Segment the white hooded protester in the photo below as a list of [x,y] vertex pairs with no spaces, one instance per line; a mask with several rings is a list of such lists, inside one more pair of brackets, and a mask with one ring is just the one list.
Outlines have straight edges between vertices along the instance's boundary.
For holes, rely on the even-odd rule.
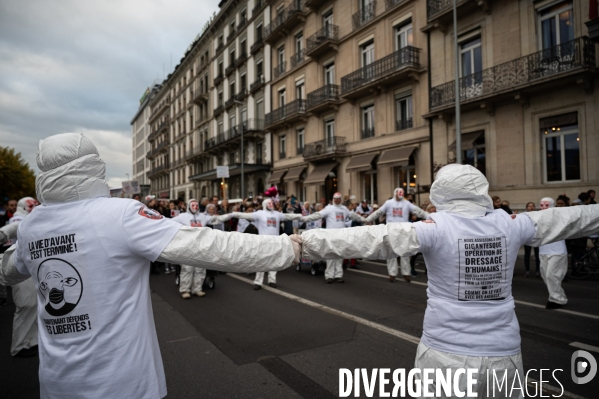
[[[13,327],[11,347],[11,355],[18,357],[26,357],[35,356],[38,352],[38,333],[37,310],[37,293],[33,280],[30,278],[12,286],[12,294],[15,305],[15,312],[13,320]],[[17,233],[19,224],[33,209],[37,205],[37,201],[31,197],[24,197],[19,200],[17,204],[17,210],[6,226],[0,228],[0,246],[7,242],[15,244],[18,238]]]
[[[566,275],[568,267],[568,255],[565,240],[561,240],[539,247],[540,271],[541,276],[547,287],[549,294],[549,298],[545,309],[556,309],[560,308],[567,303],[567,298],[561,284],[562,281]],[[549,197],[545,197],[540,200],[540,209],[544,210],[556,207],[553,199]]]
[[[401,188],[395,188],[393,197],[385,202],[378,210],[366,218],[367,222],[371,223],[384,214],[386,217],[386,223],[403,223],[408,222],[410,213],[414,214],[421,219],[426,219],[429,214],[410,202],[404,199],[404,190]],[[411,282],[411,269],[409,256],[402,256],[400,259],[402,275],[407,282]],[[390,282],[394,282],[398,273],[398,267],[397,256],[387,260],[387,265]]]
[[[301,214],[287,213],[283,213],[275,210],[274,199],[268,198],[262,202],[262,210],[251,213],[232,212],[232,217],[249,221],[255,223],[259,235],[278,236],[280,232],[280,223],[286,221],[299,220],[302,216]],[[264,270],[256,273],[254,284],[254,290],[260,290],[264,281]],[[276,271],[268,271],[268,283],[270,287],[276,288]]]
[[[343,229],[347,227],[345,222],[349,219],[363,223],[367,220],[355,212],[352,212],[342,204],[342,197],[341,193],[337,192],[333,196],[333,203],[327,206],[323,209],[312,214],[301,218],[301,222],[307,223],[321,219],[325,219],[326,225],[326,230],[331,229]],[[334,282],[343,283],[343,262],[344,256],[336,258],[327,258],[325,273],[325,279],[326,283],[330,284]],[[344,257],[347,258],[361,258],[361,256]]]
[[[513,273],[518,251],[522,245],[540,246],[570,238],[589,236],[599,231],[599,205],[551,209],[514,215],[509,215],[500,209],[494,211],[491,199],[488,194],[489,183],[482,173],[470,165],[450,164],[439,170],[430,192],[430,200],[438,212],[429,215],[431,220],[414,223],[392,223],[385,225],[357,227],[347,230],[310,230],[302,234],[302,257],[314,260],[361,257],[368,259],[388,259],[394,256],[408,256],[422,251],[428,270],[427,306],[424,318],[423,334],[417,350],[415,368],[450,369],[455,366],[479,369],[477,380],[484,384],[486,370],[493,370],[513,382],[515,374],[523,375],[520,332],[511,290]],[[459,386],[465,386],[467,380],[462,376]],[[515,398],[521,391],[514,390]]]
[[[199,297],[206,296],[202,288],[206,275],[206,269],[187,265],[181,265],[181,270],[179,278],[179,291],[183,299],[190,299],[192,294]],[[187,211],[180,214],[171,220],[186,226],[197,228],[204,227],[210,224],[222,223],[231,219],[231,214],[218,216],[218,214],[210,215],[199,212],[199,202],[195,199],[190,199],[188,205]]]
[[41,203],[18,226],[19,241],[5,252],[0,269],[0,283],[14,285],[31,277],[36,287],[38,301],[40,397],[45,398],[105,398],[128,397],[161,398],[167,395],[164,371],[154,324],[149,287],[149,261],[159,261],[232,272],[245,272],[281,270],[299,261],[299,237],[234,234],[203,228],[193,228],[176,223],[132,199],[110,198],[109,188],[105,180],[105,165],[91,140],[79,133],[64,133],[40,140],[37,161],[40,172],[36,179],[36,195]]

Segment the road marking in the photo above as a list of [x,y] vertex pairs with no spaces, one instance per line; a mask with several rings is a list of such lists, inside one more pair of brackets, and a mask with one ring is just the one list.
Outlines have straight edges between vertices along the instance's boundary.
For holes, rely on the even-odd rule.
[[[591,314],[580,312],[564,309],[555,309],[554,311],[573,315],[598,320],[599,316]],[[347,269],[348,271],[370,275],[388,280],[388,276],[370,272],[360,270],[352,269]],[[518,300],[514,300],[515,303],[522,305],[545,309],[544,305],[523,301]],[[416,282],[413,278],[411,284],[424,286],[428,288],[428,283]],[[373,263],[372,261],[368,263]]]
[[[262,288],[263,289],[314,308],[319,309],[328,313],[339,316],[363,325],[388,334],[407,341],[417,345],[420,343],[420,338],[385,326],[353,315],[303,298],[286,292],[263,285]],[[233,273],[227,273],[228,276],[249,284],[253,284],[253,281]],[[542,384],[543,390],[550,392],[559,393],[563,391],[556,387],[546,384]],[[570,393],[564,390],[562,398],[577,399],[586,399],[584,397]],[[381,276],[376,274],[358,270],[351,271]],[[526,383],[530,386],[535,387],[530,382],[538,382],[532,379],[527,379],[531,381]]]
[[167,343],[171,343],[187,341],[192,339],[197,338],[197,336],[193,336],[191,337],[190,337],[179,339],[168,341],[167,342]]
[[[283,291],[266,286],[263,286],[262,289],[267,290],[287,298],[321,310],[347,319],[380,331],[415,344],[419,344],[420,338],[390,328],[350,314],[303,298]],[[227,276],[229,276],[252,285],[253,281],[232,273],[227,273]]]
[[[352,272],[375,276],[377,277],[381,277],[387,280],[388,280],[388,276],[378,274],[361,270],[351,269],[345,269]],[[417,285],[428,286],[428,284],[414,281],[412,277],[411,284]],[[397,282],[402,281],[402,277],[398,276]]]
[[591,351],[599,353],[599,347],[586,344],[578,342],[573,342],[569,344],[569,345],[577,348],[589,351]]

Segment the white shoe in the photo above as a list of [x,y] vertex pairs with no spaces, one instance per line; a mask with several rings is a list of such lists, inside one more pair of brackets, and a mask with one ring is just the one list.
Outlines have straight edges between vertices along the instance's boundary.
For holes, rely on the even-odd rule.
[[206,292],[200,291],[195,294],[195,295],[199,297],[203,297],[207,294],[204,293]]
[[181,295],[183,299],[187,299],[191,298],[191,296],[189,292],[185,292],[181,294]]

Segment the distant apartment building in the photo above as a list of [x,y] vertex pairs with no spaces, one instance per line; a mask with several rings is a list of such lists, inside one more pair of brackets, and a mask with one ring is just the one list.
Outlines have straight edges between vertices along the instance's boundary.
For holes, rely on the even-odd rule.
[[[453,0],[270,0],[222,1],[218,14],[147,103],[149,133],[147,153],[151,191],[162,198],[180,197],[185,199],[222,194],[221,180],[216,177],[216,166],[229,166],[230,174],[226,187],[229,198],[256,195],[275,183],[284,197],[291,194],[314,203],[337,192],[382,204],[397,186],[425,201],[436,171],[462,154],[463,161],[483,171],[491,184],[491,194],[510,200],[515,208],[523,208],[526,202],[565,193],[574,198],[582,191],[599,187],[597,115],[597,45],[588,38],[588,27],[597,19],[588,0],[541,0],[537,1],[457,0],[461,119],[461,148],[456,148],[455,95],[455,55],[453,27]],[[139,142],[134,140],[134,164],[140,163]]]
[[150,187],[150,181],[148,174],[150,167],[150,163],[147,158],[147,153],[149,150],[148,136],[150,135],[151,129],[149,122],[152,112],[149,106],[150,101],[156,94],[156,90],[148,88],[140,100],[140,105],[138,110],[130,123],[132,127],[132,173],[131,180],[137,180],[142,191],[142,195],[148,195]]

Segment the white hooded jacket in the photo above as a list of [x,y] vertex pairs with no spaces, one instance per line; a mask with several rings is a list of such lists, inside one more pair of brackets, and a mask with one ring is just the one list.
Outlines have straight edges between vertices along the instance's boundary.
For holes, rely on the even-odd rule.
[[109,198],[109,190],[104,178],[105,166],[92,142],[80,134],[68,133],[50,137],[40,142],[37,160],[41,172],[36,180],[37,196],[41,203],[19,224],[19,242],[5,253],[0,270],[0,280],[16,283],[32,276],[38,292],[38,310],[40,358],[39,378],[42,398],[163,397],[167,394],[162,362],[156,336],[150,298],[148,275],[149,262],[159,258],[168,262],[228,271],[280,270],[290,265],[294,257],[293,245],[288,237],[261,237],[250,235],[232,235],[210,229],[185,227],[159,214],[134,200]]
[[439,211],[429,216],[435,222],[397,223],[332,231],[312,230],[303,233],[303,257],[313,260],[352,258],[388,259],[394,256],[408,256],[422,251],[427,267],[429,280],[427,309],[425,315],[422,342],[433,349],[454,354],[472,356],[508,356],[520,352],[519,326],[514,311],[514,302],[511,293],[511,282],[517,251],[522,244],[537,246],[565,238],[589,235],[599,230],[599,205],[592,206],[554,209],[528,213],[513,218],[502,210],[493,211],[486,178],[476,169],[468,165],[449,165],[440,170],[431,188],[431,201]]

